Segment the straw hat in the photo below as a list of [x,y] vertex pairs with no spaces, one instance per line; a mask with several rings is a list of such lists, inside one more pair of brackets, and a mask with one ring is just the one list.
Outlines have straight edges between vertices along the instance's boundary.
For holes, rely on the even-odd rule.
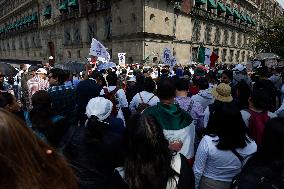
[[231,93],[231,87],[228,85],[224,83],[219,84],[217,87],[216,87],[212,89],[212,94],[215,98],[217,100],[223,102],[231,102],[233,99]]

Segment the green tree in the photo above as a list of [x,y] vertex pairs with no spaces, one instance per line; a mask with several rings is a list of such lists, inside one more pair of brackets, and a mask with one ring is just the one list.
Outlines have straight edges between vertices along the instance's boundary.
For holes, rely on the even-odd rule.
[[274,53],[278,55],[282,58],[284,58],[284,17],[278,17],[274,19],[269,21],[266,26],[261,26],[257,36],[255,45],[257,53],[258,52],[269,52]]

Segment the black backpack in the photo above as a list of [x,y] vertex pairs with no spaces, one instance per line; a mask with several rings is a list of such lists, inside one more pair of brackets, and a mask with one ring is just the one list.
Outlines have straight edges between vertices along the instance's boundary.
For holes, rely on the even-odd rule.
[[231,183],[230,189],[284,189],[284,163],[282,162],[281,164],[277,163],[273,163],[269,165],[255,165],[245,166],[241,172],[234,177]]

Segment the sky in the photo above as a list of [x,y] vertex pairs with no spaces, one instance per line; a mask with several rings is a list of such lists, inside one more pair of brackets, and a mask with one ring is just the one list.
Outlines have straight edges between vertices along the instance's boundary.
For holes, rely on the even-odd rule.
[[277,0],[280,4],[282,7],[283,9],[284,7],[284,0]]

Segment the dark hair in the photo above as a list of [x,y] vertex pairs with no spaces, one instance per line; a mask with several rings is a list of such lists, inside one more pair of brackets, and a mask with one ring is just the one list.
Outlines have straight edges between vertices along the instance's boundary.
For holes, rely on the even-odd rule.
[[260,88],[254,87],[251,95],[251,99],[254,107],[259,110],[263,110],[264,111],[269,109],[270,103],[269,105],[270,101],[270,97],[268,91],[264,88]]
[[155,91],[156,85],[152,78],[148,77],[146,79],[145,77],[144,86],[144,90],[148,92],[153,93]]
[[239,105],[240,109],[248,109],[249,107],[248,100],[251,94],[251,89],[249,85],[243,80],[241,80],[236,86],[237,93],[239,102]]
[[11,105],[13,103],[14,97],[13,95],[7,92],[0,92],[0,108],[4,108],[8,105]]
[[0,159],[1,166],[0,175],[0,188],[15,188],[28,189],[32,188],[51,189],[76,189],[78,188],[75,176],[65,159],[48,145],[36,137],[32,132],[25,124],[25,123],[11,113],[0,108],[0,148],[1,152]]
[[57,78],[57,80],[60,86],[61,85],[65,82],[66,75],[64,71],[65,70],[63,70],[59,68],[54,68],[50,70],[50,74],[51,73],[53,78]]
[[104,134],[104,131],[107,127],[108,126],[107,123],[98,121],[98,118],[96,116],[92,115],[89,119],[88,117],[86,128],[87,126],[87,133],[86,138],[87,136],[87,141],[90,142],[92,141],[97,142],[101,140]]
[[108,83],[109,86],[116,86],[117,84],[117,80],[118,80],[117,76],[115,72],[110,72],[106,77],[106,79]]
[[257,153],[257,157],[262,160],[268,162],[266,163],[271,163],[274,161],[283,161],[284,159],[284,126],[283,128],[284,122],[284,118],[273,118],[266,123],[265,128],[263,134],[262,144],[261,144],[260,148]]
[[259,76],[266,77],[268,77],[269,73],[268,71],[268,67],[267,66],[263,66],[259,68],[257,72],[258,72]]
[[126,69],[122,69],[121,72],[123,74],[127,74],[127,70]]
[[48,92],[43,90],[40,90],[33,94],[32,98],[31,99],[33,108],[32,109],[30,112],[29,116],[32,124],[32,127],[39,130],[43,132],[45,132],[48,127],[51,126],[52,122],[51,118],[53,115],[52,109],[51,107],[52,101],[50,96]]
[[163,78],[162,78],[158,81],[157,86],[157,93],[158,97],[162,100],[167,99],[171,99],[175,97],[176,95],[176,88],[175,83],[171,78],[165,77]]
[[197,85],[199,89],[200,90],[204,90],[209,88],[209,84],[207,79],[202,77],[201,77],[197,79]]
[[227,77],[231,80],[233,80],[233,72],[230,70],[225,70],[221,73],[223,74],[227,76],[229,76]]
[[100,78],[101,74],[102,75],[99,71],[95,70],[93,71],[92,72],[90,76],[91,78],[95,79]]
[[181,79],[177,78],[176,83],[176,89],[179,91],[188,91],[189,89],[189,84],[188,80],[184,79]]
[[136,75],[136,85],[144,87],[142,86],[144,86],[145,78],[143,74],[139,73]]
[[246,146],[246,142],[249,142],[247,135],[247,129],[245,124],[242,118],[242,116],[239,110],[234,102],[228,103],[224,103],[220,102],[215,105],[214,109],[215,110],[209,113],[212,114],[210,117],[206,131],[207,136],[208,135],[216,135],[219,137],[218,144],[216,145],[218,149],[223,150],[229,150],[237,148],[243,148]]
[[170,178],[174,178],[176,172],[171,168],[172,154],[168,147],[169,144],[163,133],[163,130],[161,126],[153,116],[147,115],[136,114],[130,118],[126,128],[126,146],[125,169],[125,177],[130,189],[149,189],[166,188],[167,183]]
[[25,64],[20,64],[20,70],[24,70],[22,69],[26,67],[26,65]]

